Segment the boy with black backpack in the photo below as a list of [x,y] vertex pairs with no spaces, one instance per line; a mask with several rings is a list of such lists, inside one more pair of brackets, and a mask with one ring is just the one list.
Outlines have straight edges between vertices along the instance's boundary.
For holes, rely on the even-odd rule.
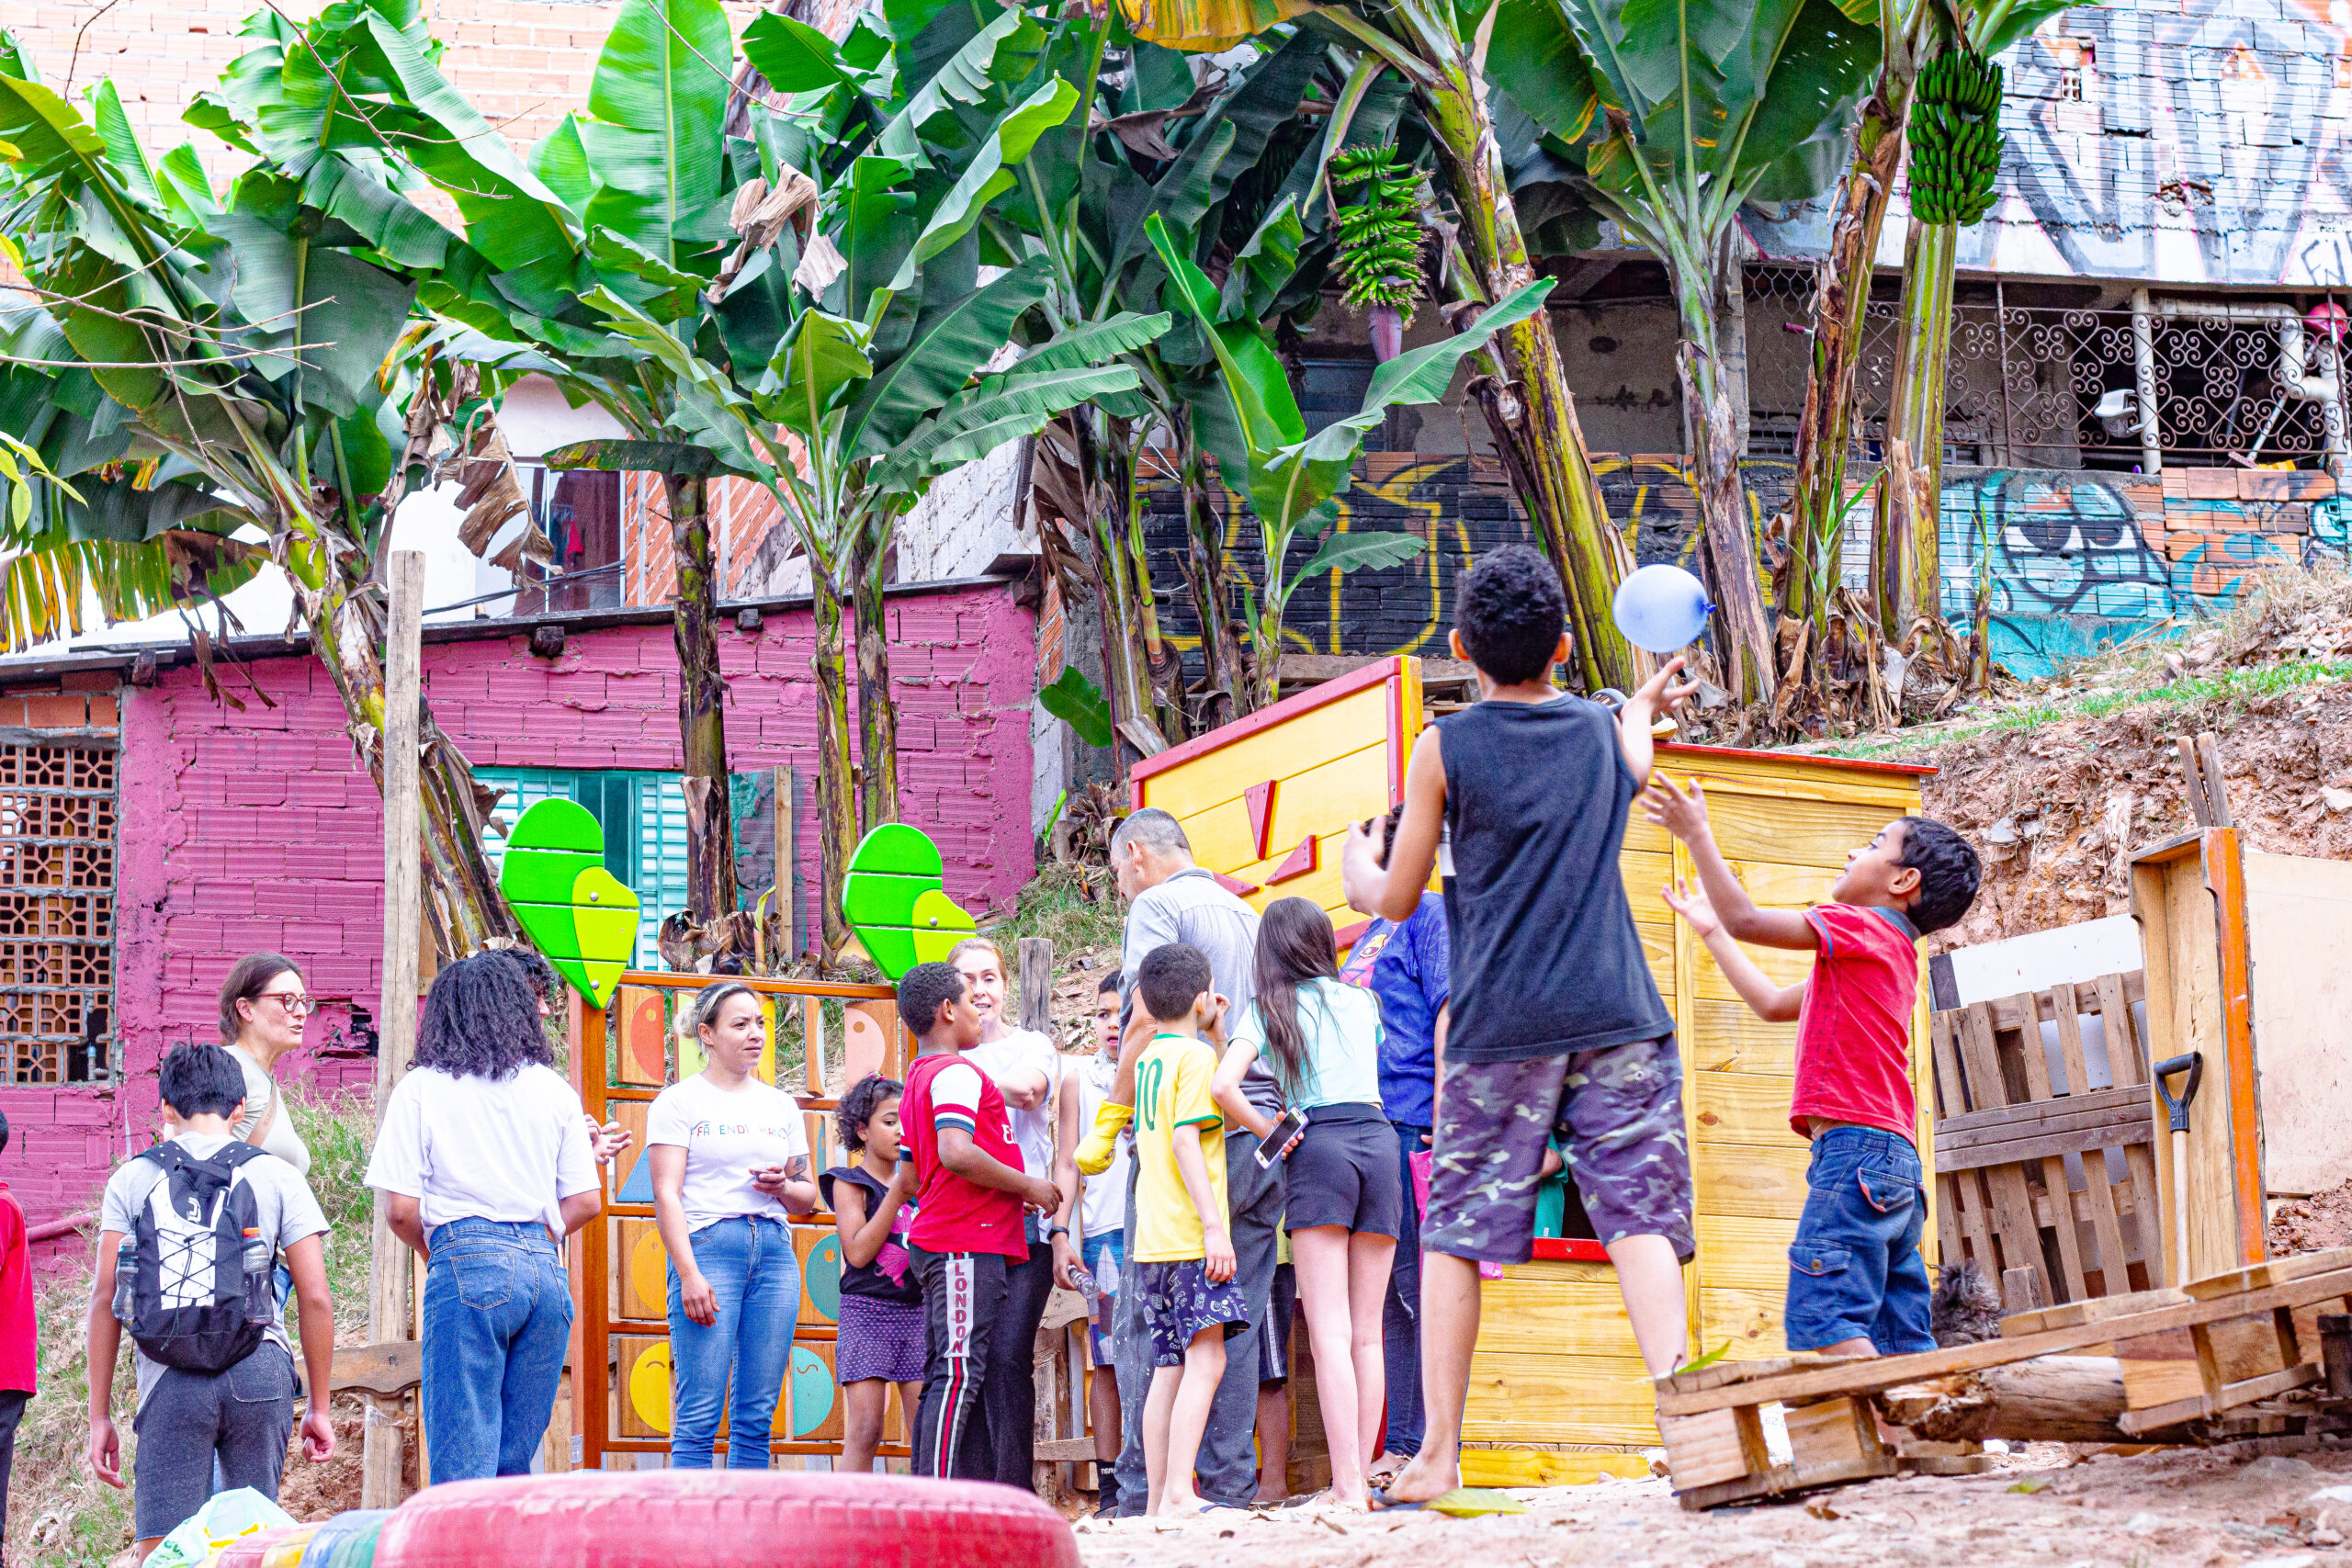
[[178,1123],[174,1136],[125,1163],[110,1177],[102,1200],[98,1263],[88,1321],[90,1429],[86,1458],[98,1479],[120,1488],[119,1440],[111,1414],[113,1371],[126,1325],[137,1347],[133,1529],[139,1561],[212,1495],[216,1461],[223,1490],[247,1486],[275,1500],[286,1458],[298,1383],[274,1278],[277,1257],[283,1252],[299,1305],[309,1405],[302,1426],[305,1456],[314,1463],[331,1457],[335,1445],[324,1392],[330,1385],[334,1330],[322,1258],[327,1220],[301,1176],[288,1163],[232,1137],[246,1089],[236,1060],[218,1044],[191,1044],[169,1052],[160,1066],[161,1100]]

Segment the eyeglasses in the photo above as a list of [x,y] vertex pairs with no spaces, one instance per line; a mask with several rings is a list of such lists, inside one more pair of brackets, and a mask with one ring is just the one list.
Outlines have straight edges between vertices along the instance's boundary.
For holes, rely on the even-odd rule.
[[275,992],[264,992],[256,999],[276,1000],[288,1015],[298,1017],[306,1015],[315,1010],[316,1005],[311,998],[300,993]]

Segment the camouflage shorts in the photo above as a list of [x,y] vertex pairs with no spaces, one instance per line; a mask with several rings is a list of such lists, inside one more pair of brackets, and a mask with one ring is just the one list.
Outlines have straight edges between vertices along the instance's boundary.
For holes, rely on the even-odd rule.
[[1595,1233],[1605,1244],[1635,1235],[1663,1235],[1685,1262],[1693,1256],[1692,1192],[1675,1037],[1668,1037],[1528,1060],[1445,1063],[1422,1239],[1423,1249],[1481,1261],[1517,1263],[1531,1258],[1536,1191],[1546,1148],[1555,1132]]

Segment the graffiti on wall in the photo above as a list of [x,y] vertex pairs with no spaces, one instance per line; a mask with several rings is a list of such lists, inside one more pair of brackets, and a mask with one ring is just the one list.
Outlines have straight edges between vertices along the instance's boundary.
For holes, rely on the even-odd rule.
[[[1962,270],[2020,275],[2133,277],[2159,284],[2208,283],[2324,288],[2352,284],[2352,190],[2342,175],[2352,141],[2352,34],[2341,0],[2115,0],[2066,12],[2007,51],[2000,201],[1988,220],[1962,232],[1957,260]],[[1758,241],[1776,254],[1817,255],[1826,236],[1826,209],[1810,202],[1759,228]],[[1899,266],[1905,226],[1899,218],[1885,227],[1878,265]]]
[[[1942,606],[1948,618],[1968,618],[1980,570],[1988,581],[1994,657],[2019,674],[2044,674],[2056,663],[2126,641],[2172,619],[2212,613],[2232,604],[2255,574],[2271,567],[2346,561],[2346,510],[2324,475],[2309,471],[2252,474],[2236,496],[2172,494],[2132,475],[2012,469],[1983,470],[1947,477],[1941,504]],[[2212,469],[2176,473],[2182,491],[2193,473],[2200,489],[2215,491],[2244,470]]]
[[[1943,611],[1957,621],[1971,615],[1979,570],[1989,579],[1994,657],[2018,674],[2044,674],[2056,663],[2131,639],[2172,620],[2225,609],[2256,571],[2281,564],[2352,563],[2351,509],[2317,471],[2168,470],[2171,487],[2132,474],[2010,468],[1949,472],[1942,494]],[[1286,629],[1290,648],[1307,653],[1443,655],[1457,573],[1490,548],[1530,538],[1514,498],[1494,464],[1456,455],[1372,454],[1358,468],[1356,487],[1342,500],[1340,529],[1407,531],[1425,541],[1423,555],[1399,567],[1332,575],[1294,598]],[[1671,456],[1595,456],[1606,506],[1640,562],[1694,563],[1698,511],[1685,464]],[[1240,497],[1227,493],[1223,546],[1229,569],[1250,581],[1259,578],[1255,536]],[[1172,494],[1154,494],[1148,545],[1170,583],[1183,540],[1181,511]],[[1784,500],[1791,474],[1783,459],[1744,463],[1753,516],[1760,520]],[[1189,596],[1175,593],[1163,621],[1180,651],[1196,656],[1199,632]],[[1845,555],[1846,581],[1860,588],[1867,552],[1867,511],[1859,511]]]

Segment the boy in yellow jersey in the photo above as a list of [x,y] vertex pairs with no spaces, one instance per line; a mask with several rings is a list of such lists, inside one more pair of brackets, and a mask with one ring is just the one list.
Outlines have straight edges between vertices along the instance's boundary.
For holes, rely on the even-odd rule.
[[1149,1488],[1147,1513],[1182,1517],[1204,1510],[1193,1476],[1199,1445],[1226,1363],[1225,1339],[1249,1327],[1249,1305],[1234,1279],[1236,1260],[1228,1227],[1223,1121],[1211,1093],[1217,1053],[1201,1035],[1219,1025],[1209,960],[1190,944],[1170,943],[1151,951],[1138,967],[1135,1001],[1156,1022],[1157,1032],[1136,1062],[1135,1148],[1138,1168],[1134,1229],[1128,1239],[1133,1288],[1140,1292],[1155,1368],[1144,1412],[1143,1437]]

